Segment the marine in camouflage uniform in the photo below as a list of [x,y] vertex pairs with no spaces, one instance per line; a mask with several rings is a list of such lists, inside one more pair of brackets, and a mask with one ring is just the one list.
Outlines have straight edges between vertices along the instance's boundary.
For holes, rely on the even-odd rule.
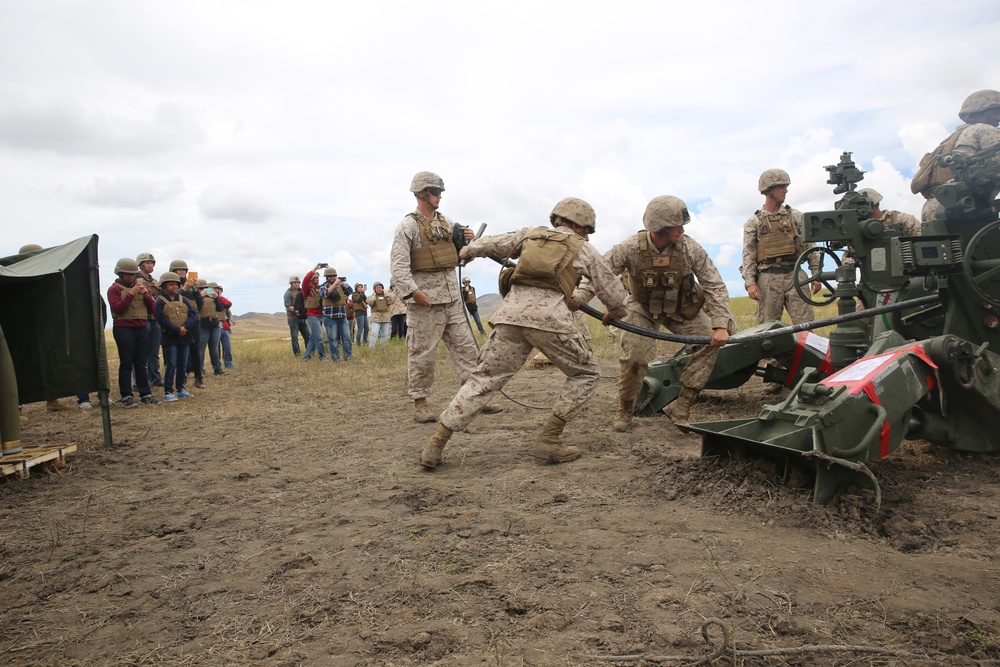
[[[964,102],[958,115],[963,122],[938,148],[943,153],[954,152],[969,156],[1000,143],[1000,91],[986,89],[972,93]],[[911,184],[911,192],[925,196],[926,201],[921,212],[921,221],[926,222],[940,217],[938,210],[938,203],[932,193],[936,187],[952,179],[954,175],[950,168],[926,164],[931,160],[936,160],[934,153],[927,153],[921,161],[921,167]],[[929,166],[932,170],[922,179],[920,174]]]
[[879,205],[883,198],[881,194],[872,188],[863,188],[858,190],[858,194],[865,196],[872,205],[871,219],[882,222],[885,229],[895,229],[905,236],[916,236],[921,235],[922,229],[920,221],[913,215],[903,212],[892,210],[882,211]]
[[[803,242],[803,218],[801,212],[784,203],[790,181],[788,173],[780,169],[768,169],[760,175],[758,189],[765,197],[765,204],[745,222],[741,271],[748,294],[757,304],[755,315],[757,323],[780,319],[785,309],[794,324],[814,321],[813,307],[798,295],[794,286],[796,281],[804,281],[809,278],[795,265],[799,254],[815,246]],[[818,270],[821,257],[816,253],[809,257],[809,267],[813,274]],[[812,293],[819,292],[820,283],[813,282]]]
[[[711,336],[711,345],[691,346],[691,356],[680,379],[682,390],[677,400],[663,409],[675,424],[687,424],[691,403],[704,387],[715,365],[719,348],[728,341],[732,320],[727,289],[716,267],[700,244],[684,234],[684,225],[691,221],[688,209],[680,198],[660,195],[649,202],[643,218],[644,230],[615,245],[605,256],[613,271],[624,278],[629,286],[627,323],[655,331],[662,326],[672,333],[683,335]],[[656,341],[651,338],[623,330],[620,341],[619,407],[613,423],[614,431],[625,432],[631,427],[635,403],[650,362],[656,356]],[[583,284],[580,298],[589,300],[589,291]]]
[[[454,268],[458,265],[458,254],[452,239],[453,223],[437,210],[445,187],[441,177],[431,172],[419,172],[413,178],[410,188],[417,200],[417,209],[403,218],[395,231],[390,258],[392,281],[406,300],[408,393],[414,401],[414,419],[420,423],[436,421],[427,406],[427,398],[431,392],[435,371],[438,341],[444,342],[459,378],[465,382],[475,367],[478,351],[465,317],[465,308]],[[464,234],[467,240],[473,237],[472,231],[467,229]],[[489,411],[500,411],[497,407],[490,406]]]
[[[441,464],[443,450],[453,432],[465,429],[482,409],[505,385],[522,366],[534,348],[541,350],[566,376],[566,381],[549,419],[536,439],[531,455],[544,462],[559,463],[580,457],[578,448],[566,445],[559,439],[564,427],[596,389],[600,368],[582,334],[574,327],[572,311],[580,306],[575,291],[579,278],[586,277],[609,310],[607,318],[623,316],[625,292],[620,282],[600,255],[585,239],[595,230],[596,217],[590,204],[575,198],[567,198],[558,203],[549,218],[553,228],[526,228],[500,235],[480,238],[461,250],[462,259],[493,255],[499,257],[521,257],[517,267],[510,276],[510,287],[500,307],[491,319],[493,329],[481,352],[476,369],[440,416],[438,430],[424,446],[420,463],[430,470]],[[553,275],[546,278],[532,271],[531,266],[545,266]],[[543,245],[558,255],[557,259],[541,253]]]

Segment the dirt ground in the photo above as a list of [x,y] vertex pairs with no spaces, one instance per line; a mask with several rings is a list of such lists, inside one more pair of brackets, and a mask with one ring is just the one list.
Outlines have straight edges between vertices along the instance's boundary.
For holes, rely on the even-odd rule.
[[[777,656],[727,655],[711,665],[1000,665],[1000,467],[995,457],[957,454],[917,443],[873,467],[883,489],[882,510],[875,516],[869,493],[844,494],[829,506],[812,506],[807,490],[780,486],[767,464],[740,464],[699,458],[700,438],[678,432],[662,417],[640,419],[630,434],[612,433],[616,362],[605,359],[599,389],[584,418],[568,425],[564,439],[586,451],[582,459],[563,465],[538,465],[524,453],[548,412],[501,399],[502,414],[481,416],[446,448],[446,464],[430,474],[416,465],[420,447],[436,426],[412,422],[403,367],[360,352],[351,364],[261,363],[240,352],[237,368],[185,402],[127,410],[113,406],[114,445],[103,446],[99,411],[50,413],[38,405],[26,406],[25,440],[79,445],[65,470],[0,484],[0,654],[4,665],[547,665],[651,664],[665,656],[704,658],[711,653],[700,629],[742,651],[795,650]],[[693,412],[697,420],[750,416],[766,397],[756,381],[737,391],[706,393]],[[507,394],[528,406],[548,406],[563,382],[557,369],[524,370],[508,385]],[[443,350],[432,408],[442,409],[458,386]],[[800,649],[844,643],[897,652],[889,654]]]

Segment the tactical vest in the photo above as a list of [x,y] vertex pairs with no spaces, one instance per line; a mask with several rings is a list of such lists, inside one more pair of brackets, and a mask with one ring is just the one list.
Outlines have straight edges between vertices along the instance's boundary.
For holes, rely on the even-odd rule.
[[452,227],[440,216],[433,220],[428,220],[422,216],[411,212],[409,216],[418,224],[421,247],[411,249],[410,256],[410,271],[419,271],[444,270],[456,267],[459,261],[458,253],[452,240]]
[[640,251],[637,266],[628,275],[628,289],[636,301],[647,306],[654,318],[664,313],[674,313],[678,311],[683,279],[688,272],[683,247],[683,240],[674,244],[667,254],[655,254],[649,246],[647,231],[639,231],[637,235]]
[[207,319],[218,320],[218,312],[216,309],[216,304],[215,297],[209,296],[204,296],[204,300],[200,312],[200,318],[203,320]]
[[[115,322],[129,320],[142,320],[144,321],[148,319],[148,312],[144,300],[141,295],[136,294],[124,312],[120,314],[111,313]],[[112,287],[117,287],[119,292],[119,297],[124,300],[127,288],[119,283],[114,283]]]
[[[339,306],[343,307],[347,307],[347,295],[341,285],[339,285],[333,290],[328,289],[326,297],[322,297],[321,305],[328,307],[335,307]],[[330,297],[331,292],[336,292],[340,294],[340,300],[335,302]]]
[[783,205],[778,212],[773,214],[760,210],[754,212],[760,224],[757,230],[757,247],[756,262],[794,261],[806,248],[800,243],[799,236],[793,216],[789,207]]
[[585,240],[573,232],[543,227],[538,227],[523,241],[519,259],[515,267],[501,272],[501,290],[504,290],[504,275],[506,271],[509,292],[509,283],[523,284],[550,290],[561,291],[566,299],[570,299],[579,280],[573,262]]
[[374,314],[376,312],[381,313],[389,312],[390,308],[388,301],[384,294],[382,295],[375,295],[371,303],[371,309]]
[[356,295],[353,304],[353,308],[356,316],[367,315],[368,309],[367,297],[359,301]]
[[170,323],[179,328],[184,325],[187,320],[188,314],[188,304],[184,298],[179,296],[176,300],[169,299],[166,294],[162,294],[158,299],[164,303],[163,312]]
[[466,294],[465,303],[470,304],[476,304],[475,288],[471,286],[466,289]]
[[918,169],[911,182],[911,193],[920,194],[929,200],[932,196],[931,191],[938,186],[953,179],[955,175],[950,167],[945,167],[938,164],[938,157],[953,152],[963,130],[967,128],[969,124],[962,124],[955,131],[932,151],[924,155],[919,164]]
[[312,288],[308,297],[305,296],[303,291],[303,299],[304,305],[307,310],[311,310],[320,308],[320,296],[319,287],[317,286]]

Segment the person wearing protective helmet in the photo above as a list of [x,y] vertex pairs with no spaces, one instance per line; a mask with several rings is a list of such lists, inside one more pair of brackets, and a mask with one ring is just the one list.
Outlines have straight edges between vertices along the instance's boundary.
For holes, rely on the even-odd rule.
[[486,333],[482,324],[476,299],[476,292],[474,286],[471,285],[471,279],[465,276],[462,281],[462,293],[464,302],[468,311],[475,321],[479,332],[482,336]]
[[194,396],[185,389],[187,361],[195,340],[192,331],[199,319],[198,313],[191,302],[181,294],[182,279],[176,272],[169,271],[162,274],[160,278],[161,294],[156,300],[156,310],[157,322],[161,328],[164,359],[164,402],[174,402],[182,398],[189,398]]
[[231,330],[234,323],[231,309],[233,302],[223,295],[224,289],[221,284],[216,284],[215,287],[217,298],[222,305],[224,310],[220,317],[221,332],[220,341],[221,355],[224,367],[228,369],[233,369],[236,367],[233,360],[231,341]]
[[154,300],[144,281],[136,279],[140,271],[137,261],[124,257],[117,262],[115,269],[118,278],[108,289],[107,296],[113,319],[113,335],[119,354],[118,380],[122,406],[126,408],[136,407],[131,380],[134,371],[141,402],[145,404],[155,404],[159,402],[152,395],[147,375],[146,362],[148,355],[149,336],[147,325],[149,313],[156,313]]
[[368,302],[371,307],[371,328],[369,344],[369,349],[374,349],[377,341],[381,340],[381,347],[385,349],[389,337],[391,326],[392,309],[397,297],[394,293],[385,291],[384,286],[381,282],[375,282],[373,286],[373,294],[368,298]]
[[[800,254],[814,245],[803,242],[803,218],[801,212],[788,206],[785,201],[790,183],[788,173],[781,169],[767,169],[759,178],[758,189],[765,198],[764,205],[744,223],[744,233],[741,271],[748,295],[757,303],[755,318],[758,323],[780,319],[785,309],[794,324],[813,321],[814,317],[812,306],[799,297],[794,287],[795,281],[808,279],[795,262]],[[813,274],[818,270],[820,256],[814,254],[809,257],[809,266]],[[820,291],[820,283],[814,282],[812,286],[813,293]]]
[[306,316],[304,304],[297,308],[296,303],[302,304],[301,283],[299,276],[295,275],[289,277],[289,287],[283,295],[283,302],[290,334],[292,351],[295,357],[300,356],[301,351],[298,336],[301,332],[304,343],[308,346],[310,338],[309,328],[306,321]]
[[[161,340],[159,324],[155,321],[155,312],[150,314],[147,324],[147,329],[149,333],[149,344],[147,362],[147,373],[151,387],[159,387],[163,385],[159,364]],[[137,255],[136,259],[140,272],[137,279],[144,282],[154,301],[161,292],[158,282],[152,273],[155,267],[156,261],[153,255],[148,252],[142,252]]]
[[904,236],[916,236],[921,235],[921,224],[916,217],[904,212],[893,210],[881,210],[880,205],[883,198],[881,194],[872,188],[863,188],[858,190],[858,194],[864,196],[872,205],[871,219],[882,222],[884,229],[898,231]]
[[366,285],[356,282],[352,296],[352,302],[356,332],[355,344],[358,346],[365,346],[369,345],[370,326],[368,312],[368,297],[366,293],[367,289]]
[[221,321],[225,316],[225,308],[218,299],[218,295],[215,291],[216,282],[211,283],[199,277],[198,286],[202,296],[203,302],[199,312],[201,331],[198,347],[198,354],[204,374],[206,355],[209,360],[215,376],[225,375],[221,362],[220,353],[221,333],[222,329]]
[[[185,260],[173,260],[170,264],[170,271],[175,273],[180,281],[180,295],[187,299],[199,314],[204,304],[204,299],[198,284],[198,278],[192,275]],[[185,374],[194,374],[196,388],[205,388],[203,376],[203,360],[199,358],[199,349],[202,330],[199,317],[193,327],[189,328],[193,341],[190,348],[185,369]]]
[[343,360],[348,361],[352,358],[353,342],[348,317],[349,311],[354,309],[348,303],[352,292],[348,284],[339,277],[336,269],[328,266],[324,271],[325,282],[319,287],[323,318],[331,360],[336,362],[341,360],[341,345],[343,349]]
[[443,450],[453,432],[464,430],[522,366],[534,349],[541,350],[566,376],[566,381],[549,418],[535,440],[530,456],[547,463],[561,463],[577,459],[581,454],[578,448],[566,445],[560,437],[567,422],[572,419],[595,390],[601,371],[591,349],[573,323],[573,312],[579,308],[578,280],[586,278],[609,311],[604,320],[625,315],[625,291],[620,281],[602,257],[586,240],[596,229],[596,217],[591,206],[581,199],[570,198],[559,201],[550,216],[551,227],[524,228],[503,234],[481,238],[462,248],[459,256],[464,260],[488,256],[520,258],[513,270],[501,277],[502,304],[490,320],[494,328],[480,352],[477,366],[439,418],[438,430],[423,447],[420,462],[426,469],[434,469],[442,463]]
[[[406,303],[408,396],[414,400],[414,420],[421,423],[433,422],[435,418],[428,408],[427,399],[431,392],[434,379],[438,342],[444,342],[459,378],[464,382],[475,368],[477,347],[465,319],[460,289],[455,273],[459,258],[453,238],[455,225],[438,210],[445,187],[442,178],[433,172],[421,171],[414,176],[409,187],[417,202],[416,210],[406,215],[395,229],[390,258],[392,279]],[[473,239],[473,230],[465,228],[462,232],[466,241]]]
[[[715,365],[719,348],[727,343],[732,321],[728,292],[720,273],[701,245],[685,233],[685,226],[692,220],[684,200],[674,196],[658,196],[649,201],[643,217],[643,229],[613,247],[605,256],[614,273],[623,277],[628,287],[626,322],[650,330],[659,330],[661,326],[674,334],[711,337],[711,345],[690,346],[691,357],[680,379],[681,391],[676,400],[664,408],[664,412],[677,426],[687,425],[691,403],[704,387]],[[656,357],[656,343],[654,339],[622,330],[620,340],[619,405],[612,425],[615,431],[624,432],[631,428],[635,404],[650,361]]]
[[320,269],[327,267],[326,263],[318,263],[314,269],[305,274],[301,294],[306,315],[306,320],[310,333],[302,359],[303,362],[310,360],[314,351],[322,362],[326,359],[326,350],[323,339],[323,314],[320,289]]
[[[987,89],[975,92],[968,96],[962,105],[958,115],[963,122],[932,152],[925,154],[911,183],[911,191],[915,194],[921,194],[926,200],[921,212],[921,221],[925,222],[941,217],[937,200],[933,197],[933,190],[940,185],[952,179],[954,175],[951,169],[937,164],[937,157],[950,153],[958,153],[964,155],[972,155],[1000,143],[1000,91]],[[1000,154],[993,158],[1000,161]]]

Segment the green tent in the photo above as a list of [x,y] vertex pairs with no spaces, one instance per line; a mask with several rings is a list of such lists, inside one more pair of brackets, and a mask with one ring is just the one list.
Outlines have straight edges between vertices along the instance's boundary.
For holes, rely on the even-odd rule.
[[109,377],[105,347],[103,310],[98,271],[98,236],[92,235],[56,247],[0,258],[0,326],[7,341],[15,368],[20,404],[29,403],[97,391],[103,411],[105,444],[111,443],[110,416],[108,407]]

